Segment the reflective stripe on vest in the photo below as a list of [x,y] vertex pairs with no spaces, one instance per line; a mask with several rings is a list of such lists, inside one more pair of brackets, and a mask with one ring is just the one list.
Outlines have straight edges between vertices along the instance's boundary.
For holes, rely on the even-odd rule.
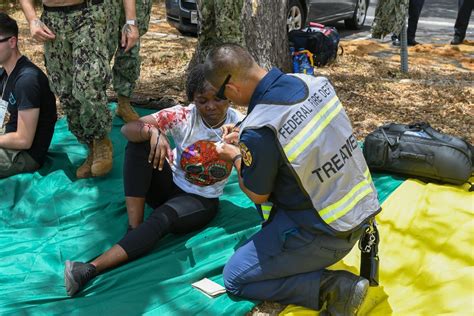
[[318,212],[321,217],[325,222],[329,224],[343,216],[349,211],[362,199],[369,194],[373,192],[371,185],[371,179],[369,170],[368,168],[364,174],[365,179],[352,188],[352,190],[346,194],[343,198],[319,211]]
[[282,154],[288,161],[287,165],[293,170],[301,187],[311,200],[314,208],[318,211],[318,215],[329,227],[339,232],[347,232],[357,227],[378,212],[380,208],[377,197],[376,191],[371,179],[366,162],[354,136],[350,122],[332,86],[326,78],[301,75],[294,75],[304,82],[307,91],[306,98],[297,104],[257,104],[248,115],[241,127],[241,133],[247,129],[256,129],[266,126],[274,132],[282,150]]
[[267,221],[270,215],[273,205],[272,203],[264,203],[259,206],[261,206],[262,214],[264,221]]
[[[342,106],[337,96],[334,96],[321,110],[318,114],[314,116],[312,120],[291,140],[284,148],[285,153],[290,163],[295,160],[296,157],[307,148],[308,145],[315,140],[324,129],[338,113],[342,110]],[[317,128],[313,127],[317,126]],[[326,116],[324,115],[329,114]]]

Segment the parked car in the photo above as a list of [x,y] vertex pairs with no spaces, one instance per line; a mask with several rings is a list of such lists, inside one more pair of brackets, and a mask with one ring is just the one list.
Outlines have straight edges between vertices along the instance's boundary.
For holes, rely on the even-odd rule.
[[183,34],[189,34],[196,35],[198,31],[198,16],[197,9],[196,0],[166,0],[165,2],[167,19],[168,23],[174,27]]
[[359,29],[365,24],[366,15],[370,0],[289,0],[289,6],[287,24],[289,31],[302,28],[309,22],[315,22],[323,24],[331,23],[344,20],[346,27],[352,29]]
[[[316,22],[325,24],[344,20],[346,27],[352,29],[359,29],[365,24],[366,15],[370,0],[289,0],[289,5],[287,23],[289,31],[302,28],[309,22]],[[183,34],[192,34],[196,35],[198,31],[198,17],[196,0],[166,0],[165,4],[166,6],[167,21],[176,28]]]

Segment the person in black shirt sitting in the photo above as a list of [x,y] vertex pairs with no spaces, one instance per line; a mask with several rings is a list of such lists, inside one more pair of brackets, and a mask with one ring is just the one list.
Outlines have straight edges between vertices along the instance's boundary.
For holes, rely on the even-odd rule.
[[0,178],[8,177],[16,174],[34,171],[40,168],[43,163],[53,136],[55,122],[57,118],[55,97],[50,88],[46,75],[26,57],[21,54],[18,48],[18,26],[15,20],[0,11],[0,64],[4,68],[0,68],[0,128],[4,128],[4,134],[0,134]]

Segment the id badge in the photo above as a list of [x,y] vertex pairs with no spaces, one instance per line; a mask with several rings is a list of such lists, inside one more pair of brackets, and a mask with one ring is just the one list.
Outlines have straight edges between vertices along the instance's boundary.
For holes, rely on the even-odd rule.
[[8,102],[4,100],[0,100],[0,128],[3,128],[4,124],[5,117],[8,106]]

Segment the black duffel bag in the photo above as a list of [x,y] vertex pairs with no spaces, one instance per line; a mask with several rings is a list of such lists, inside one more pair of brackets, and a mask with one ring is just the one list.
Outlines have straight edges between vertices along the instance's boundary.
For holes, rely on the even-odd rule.
[[392,123],[379,127],[365,138],[363,152],[368,165],[371,170],[393,172],[421,179],[427,181],[434,180],[441,183],[462,184],[468,182],[473,170],[474,149],[472,145],[462,139],[442,133],[434,129],[426,122],[407,125]]

